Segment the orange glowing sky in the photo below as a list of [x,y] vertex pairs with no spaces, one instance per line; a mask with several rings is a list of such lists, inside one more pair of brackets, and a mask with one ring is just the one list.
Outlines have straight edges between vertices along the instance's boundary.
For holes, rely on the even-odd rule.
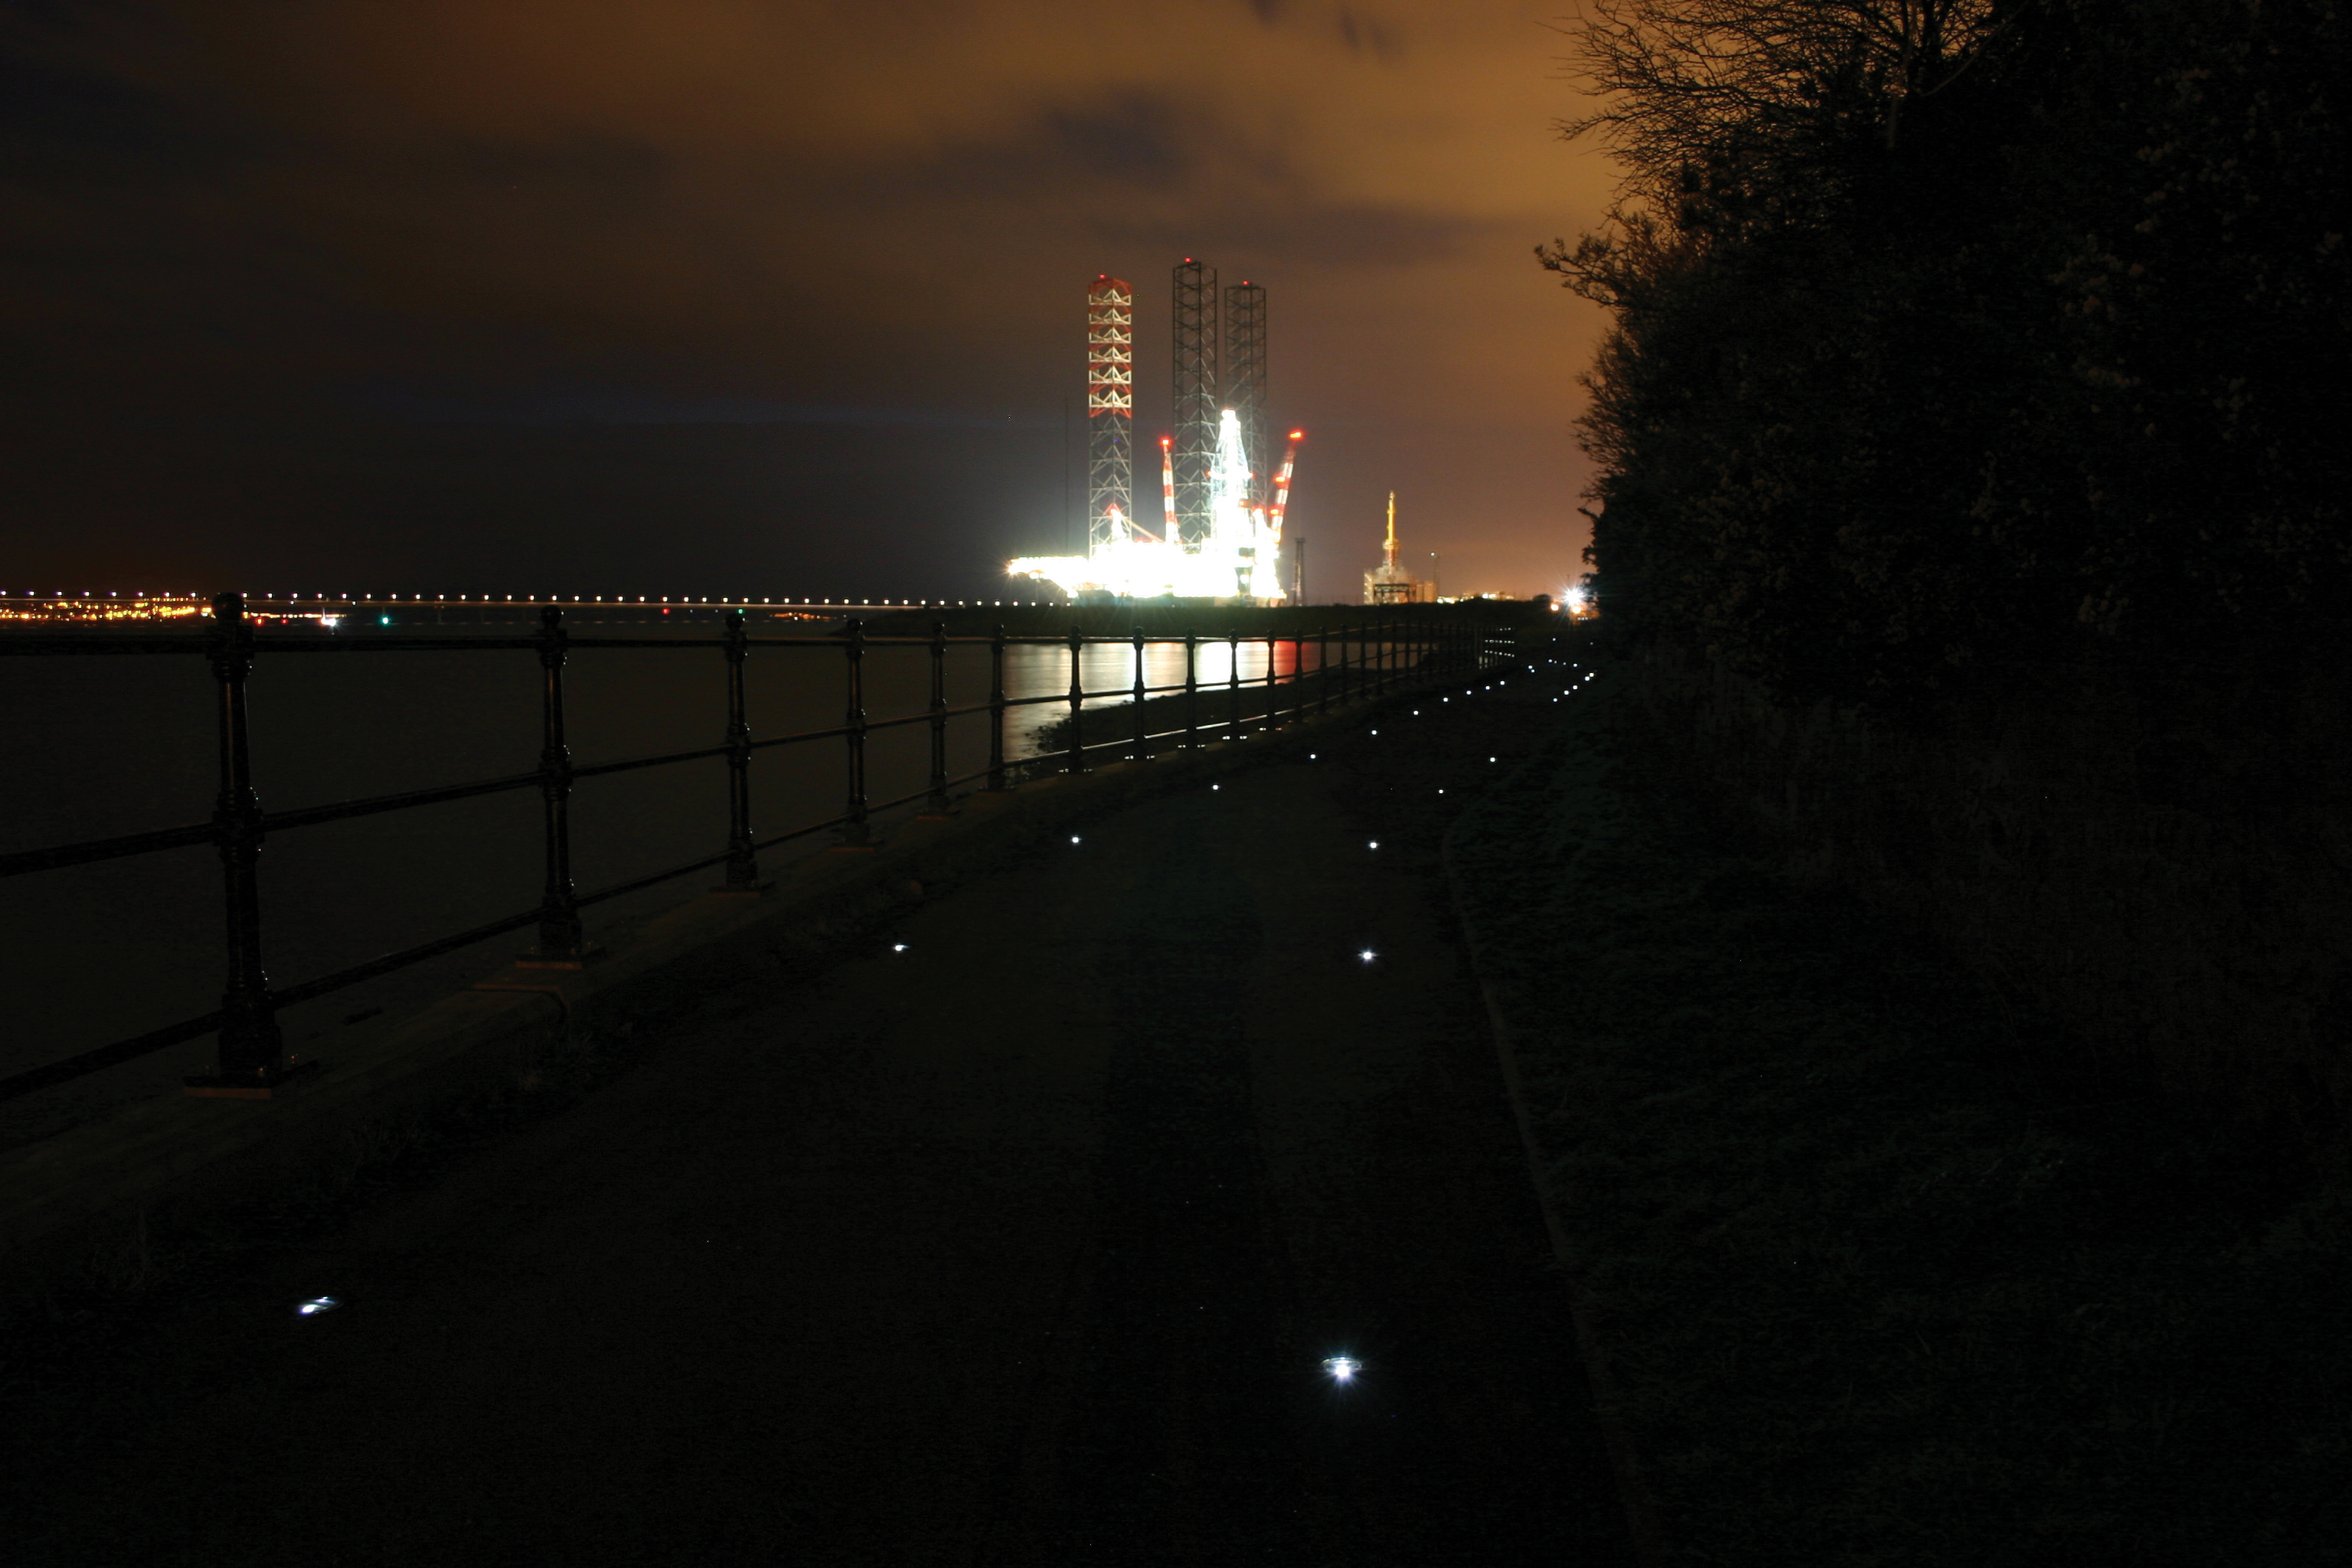
[[591,589],[804,590],[865,570],[866,592],[962,593],[978,563],[1062,547],[1064,399],[1083,395],[1083,290],[1107,270],[1139,293],[1139,491],[1157,496],[1156,437],[1167,421],[1168,268],[1188,254],[1269,288],[1274,419],[1307,429],[1291,526],[1310,539],[1311,598],[1346,598],[1378,555],[1385,493],[1394,489],[1409,562],[1440,551],[1446,592],[1557,590],[1581,570],[1583,464],[1568,428],[1599,318],[1537,268],[1532,247],[1593,224],[1612,176],[1599,154],[1562,144],[1551,123],[1576,110],[1550,5],[1248,0],[1131,5],[1026,0],[760,4],[753,0],[194,0],[95,9],[75,22],[0,24],[19,78],[0,323],[35,374],[10,389],[13,447],[35,476],[11,505],[12,587],[181,571],[194,585],[353,574],[352,585],[498,588],[496,574],[560,552]]

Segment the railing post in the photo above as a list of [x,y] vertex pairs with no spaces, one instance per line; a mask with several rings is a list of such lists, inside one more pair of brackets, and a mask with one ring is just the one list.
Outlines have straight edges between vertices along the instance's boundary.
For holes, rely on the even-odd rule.
[[1070,680],[1068,691],[1069,726],[1066,773],[1076,774],[1085,772],[1083,740],[1081,731],[1081,713],[1083,699],[1082,670],[1082,653],[1085,638],[1082,629],[1074,626],[1068,635],[1070,656]]
[[729,773],[729,854],[725,889],[730,892],[751,892],[759,889],[749,803],[749,770],[752,752],[745,700],[744,669],[748,649],[744,615],[739,608],[727,615],[723,645],[727,668],[729,713],[726,739]]
[[583,933],[577,910],[570,863],[568,801],[572,785],[572,766],[565,732],[562,674],[567,659],[568,638],[560,607],[549,605],[540,610],[539,658],[542,668],[543,733],[541,771],[543,814],[545,873],[537,945],[524,961],[541,966],[578,967],[585,962]]
[[1185,737],[1184,745],[1187,750],[1197,749],[1200,744],[1197,720],[1198,686],[1197,680],[1198,632],[1188,630],[1185,639],[1186,662],[1185,667]]
[[187,1093],[213,1097],[265,1098],[290,1075],[260,952],[257,861],[263,838],[261,806],[251,776],[246,687],[252,667],[253,638],[241,595],[231,592],[215,597],[211,661],[218,687],[219,787],[213,821],[215,841],[223,867],[227,963],[214,1073],[184,1079]]
[[1148,739],[1149,726],[1146,714],[1147,685],[1145,675],[1145,638],[1143,629],[1139,625],[1134,627],[1132,637],[1135,661],[1131,700],[1135,710],[1135,726],[1133,761],[1139,762],[1149,760]]
[[844,644],[845,658],[846,699],[845,723],[846,746],[847,795],[840,840],[844,847],[864,848],[871,846],[865,749],[867,728],[863,700],[862,668],[865,632],[862,619],[852,618],[847,621]]
[[1331,708],[1331,696],[1329,654],[1329,626],[1328,621],[1318,626],[1318,666],[1317,713],[1327,716]]
[[987,789],[1000,794],[1008,788],[1005,762],[1005,739],[1007,703],[1004,684],[1004,664],[1007,640],[1003,626],[1000,623],[994,626],[992,638],[991,735]]
[[[1288,684],[1294,689],[1286,694],[1281,692],[1278,686],[1270,694],[1270,706],[1286,706],[1295,721],[1297,704],[1297,687],[1302,674],[1294,657],[1294,667],[1291,680]],[[1275,654],[1278,648],[1278,638],[1269,649],[1269,663],[1273,665]],[[1281,704],[1276,700],[1286,696],[1289,699],[1287,704]],[[1297,652],[1294,638],[1294,656]]]
[[1242,738],[1239,658],[1239,637],[1237,629],[1229,633],[1229,694],[1228,741],[1237,742]]
[[942,620],[933,622],[930,649],[930,768],[927,810],[930,815],[942,816],[950,811],[950,803],[947,791],[947,704],[945,693],[945,666],[947,648],[946,623]]
[[1295,634],[1292,639],[1294,651],[1293,692],[1291,708],[1295,723],[1304,721],[1307,710],[1307,700],[1303,651],[1304,642],[1303,635]]
[[1270,633],[1265,639],[1267,652],[1268,667],[1265,676],[1265,708],[1261,729],[1269,733],[1276,728],[1278,721],[1276,679],[1276,637]]

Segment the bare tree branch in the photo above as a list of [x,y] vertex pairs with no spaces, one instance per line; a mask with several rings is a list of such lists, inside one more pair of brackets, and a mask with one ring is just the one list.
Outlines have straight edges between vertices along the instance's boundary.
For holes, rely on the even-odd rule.
[[1905,104],[1941,90],[1969,68],[2019,8],[2008,0],[1591,0],[1565,31],[1578,45],[1571,75],[1598,103],[1590,114],[1559,124],[1570,140],[1596,132],[1628,171],[1622,195],[1666,208],[1685,171],[1720,158],[1738,144],[1768,142],[1817,121],[1834,97],[1874,120],[1888,146],[1895,145]]

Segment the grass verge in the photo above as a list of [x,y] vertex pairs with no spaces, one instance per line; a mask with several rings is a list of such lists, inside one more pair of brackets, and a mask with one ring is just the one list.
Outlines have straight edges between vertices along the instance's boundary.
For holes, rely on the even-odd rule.
[[[1675,803],[1696,786],[1645,737],[1605,676],[1563,704],[1569,717],[1515,774],[1463,817],[1451,844],[1486,982],[1513,1026],[1542,1173],[1568,1231],[1574,1289],[1609,1365],[1675,1563],[1748,1564],[2297,1564],[2338,1560],[2352,1529],[2346,1198],[2308,1189],[2263,1151],[2231,1143],[2188,1111],[2069,1071],[2064,1037],[2003,1011],[1963,973],[1834,897],[1801,893],[1776,876],[1763,849],[1710,835]],[[1549,668],[1564,687],[1588,671]]]

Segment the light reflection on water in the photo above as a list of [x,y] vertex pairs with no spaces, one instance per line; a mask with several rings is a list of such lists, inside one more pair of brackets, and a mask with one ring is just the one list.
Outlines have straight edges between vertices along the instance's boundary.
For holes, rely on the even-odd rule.
[[[1071,663],[1067,648],[1028,645],[1007,647],[1006,683],[1008,699],[1066,694]],[[1237,646],[1225,640],[1201,642],[1195,654],[1194,679],[1202,689],[1228,689],[1236,665],[1244,685],[1264,682],[1268,666],[1269,646],[1262,639],[1244,640]],[[1136,660],[1132,646],[1088,644],[1081,650],[1080,679],[1087,692],[1117,691],[1117,695],[1087,699],[1083,711],[1130,703]],[[1008,713],[1007,751],[1012,757],[1034,754],[1037,734],[1067,716],[1067,703],[1040,703]],[[1181,644],[1147,644],[1143,655],[1144,679],[1148,688],[1181,688],[1185,678],[1186,648]],[[1272,651],[1277,682],[1290,679],[1301,661],[1309,673],[1318,667],[1317,648],[1311,641],[1301,649],[1282,641]],[[1223,710],[1204,704],[1202,723]],[[959,700],[950,691],[950,706]]]
[[[277,810],[534,771],[541,744],[540,670],[530,650],[274,655],[263,647],[249,684],[255,783],[265,809]],[[218,860],[207,846],[0,879],[0,977],[11,1000],[11,1028],[0,1032],[1,1076],[217,1006],[223,965]],[[206,821],[217,789],[213,675],[202,657],[0,658],[0,706],[15,742],[0,772],[0,849],[28,848]],[[538,791],[525,790],[272,834],[261,856],[265,957],[272,983],[284,985],[535,905],[542,880]],[[712,649],[573,649],[565,670],[568,741],[578,765],[719,744],[726,728],[724,663]],[[709,760],[580,781],[571,801],[575,879],[583,893],[717,852],[727,833],[725,763]],[[844,722],[846,661],[835,647],[753,647],[746,663],[747,710],[755,739],[828,730]],[[379,1006],[393,1016],[463,984],[529,943],[528,931],[289,1010],[289,1042],[323,1054],[346,1037],[344,1018]],[[753,829],[764,837],[845,810],[845,747],[839,738],[758,751],[751,767]],[[39,1119],[38,1104],[88,1106],[163,1091],[211,1058],[202,1040],[0,1109],[0,1143]],[[885,644],[866,650],[864,706],[870,721],[925,712],[929,700],[929,655],[923,647]],[[929,724],[876,730],[867,740],[868,796],[877,804],[923,790],[930,760]],[[1014,644],[1006,648],[1007,697],[1063,697],[1070,683],[1066,646]],[[1136,658],[1129,645],[1087,644],[1080,663],[1088,713],[1128,702]],[[711,870],[590,910],[592,935],[693,897],[719,879]],[[951,708],[987,702],[990,650],[965,644],[949,649],[946,699]],[[1197,653],[1203,726],[1221,723],[1235,653],[1231,643],[1202,641]],[[950,776],[986,767],[989,716],[982,710],[950,721]],[[1006,753],[1017,762],[1068,706],[1051,700],[1008,710]],[[1181,643],[1146,646],[1146,683],[1181,687],[1186,653]],[[832,844],[826,831],[761,853],[769,876]],[[1244,640],[1237,661],[1244,683],[1265,679],[1267,644]],[[1274,655],[1278,676],[1294,672],[1286,642]]]

